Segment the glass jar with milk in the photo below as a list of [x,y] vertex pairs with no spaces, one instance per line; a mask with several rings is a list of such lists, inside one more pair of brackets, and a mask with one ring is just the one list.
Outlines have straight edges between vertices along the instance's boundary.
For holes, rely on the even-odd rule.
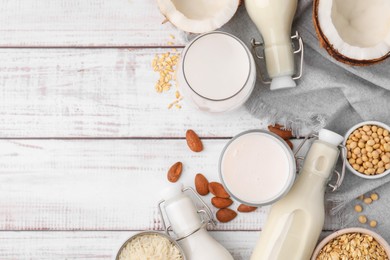
[[188,44],[182,53],[180,62],[178,66],[177,77],[179,88],[183,91],[185,98],[190,100],[199,110],[210,112],[223,112],[233,110],[243,104],[249,97],[254,87],[256,76],[256,69],[253,57],[249,50],[241,40],[230,34],[223,32],[215,31],[198,36]]

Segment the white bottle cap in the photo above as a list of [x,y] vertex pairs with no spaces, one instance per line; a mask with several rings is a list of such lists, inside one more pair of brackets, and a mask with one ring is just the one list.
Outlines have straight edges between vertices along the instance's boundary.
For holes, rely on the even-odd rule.
[[170,184],[170,187],[167,188],[163,190],[162,189],[161,196],[163,200],[168,200],[172,198],[176,197],[182,194],[183,186],[183,184],[179,182],[177,183]]
[[288,88],[296,87],[296,83],[292,78],[291,76],[279,76],[281,77],[277,77],[273,78],[271,84],[270,89],[273,90]]
[[344,140],[344,138],[340,135],[332,131],[325,129],[321,129],[319,132],[319,140],[321,140],[323,141],[334,145],[337,146],[343,142]]

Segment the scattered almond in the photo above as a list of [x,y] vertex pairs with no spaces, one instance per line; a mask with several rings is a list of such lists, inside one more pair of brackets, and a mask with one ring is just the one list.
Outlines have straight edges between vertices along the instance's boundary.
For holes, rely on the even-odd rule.
[[275,126],[269,125],[268,127],[269,131],[281,137],[281,138],[286,140],[289,139],[293,137],[292,132],[291,130],[283,130],[281,125],[276,124]]
[[285,141],[291,149],[293,149],[293,145],[291,141],[287,139],[285,139]]
[[203,145],[199,137],[194,131],[190,129],[191,130],[187,130],[186,134],[186,138],[187,144],[190,149],[195,152],[201,152],[203,149]]
[[223,208],[225,209],[219,209],[216,214],[216,218],[221,222],[224,223],[228,222],[234,219],[237,215],[237,213],[235,211],[228,208]]
[[233,204],[233,201],[229,198],[224,198],[214,197],[211,199],[211,203],[217,208],[221,208],[220,209],[229,207],[229,206]]
[[209,191],[214,195],[217,197],[222,198],[230,198],[230,196],[226,191],[222,185],[223,184],[221,184],[217,182],[210,182],[209,185]]
[[240,204],[238,208],[236,209],[240,212],[244,212],[243,213],[255,211],[257,208],[258,207],[249,206],[244,204]]
[[181,175],[182,171],[182,164],[181,162],[177,162],[171,166],[167,174],[167,177],[170,182],[177,182]]
[[205,176],[202,174],[198,173],[195,177],[195,186],[197,193],[203,196],[207,195],[209,192],[209,183]]

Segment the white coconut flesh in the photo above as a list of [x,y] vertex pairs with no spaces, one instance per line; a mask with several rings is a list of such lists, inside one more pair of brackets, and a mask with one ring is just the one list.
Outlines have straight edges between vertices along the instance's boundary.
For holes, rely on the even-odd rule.
[[320,0],[318,8],[318,20],[321,30],[335,50],[341,54],[347,57],[358,60],[372,60],[380,58],[384,56],[390,52],[390,0]]
[[219,28],[231,19],[237,10],[239,4],[239,0],[163,0],[158,0],[158,4],[161,12],[170,22],[180,29],[189,32],[198,33],[202,33],[214,30]]

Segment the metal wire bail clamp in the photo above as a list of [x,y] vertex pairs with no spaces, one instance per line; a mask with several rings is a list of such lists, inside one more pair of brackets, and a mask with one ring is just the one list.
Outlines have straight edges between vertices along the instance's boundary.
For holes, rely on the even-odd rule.
[[[340,144],[338,146],[341,152],[342,161],[342,165],[341,174],[338,170],[334,169],[333,173],[336,174],[337,178],[336,183],[334,184],[329,183],[328,185],[331,189],[332,192],[336,191],[341,185],[344,179],[345,175],[346,168],[347,154],[347,149],[344,145]],[[294,156],[296,160],[297,169],[298,173],[300,171],[299,162],[304,160],[305,158],[306,157],[298,156],[298,154],[300,150],[306,142],[308,140],[314,138],[318,139],[318,134],[308,134],[304,139],[299,145],[297,149],[294,154]]]
[[[302,38],[299,34],[297,30],[295,33],[296,34],[291,36],[291,42],[294,54],[298,54],[300,53],[299,63],[300,63],[298,72],[294,75],[293,75],[292,79],[295,80],[302,78],[303,68],[304,46]],[[251,40],[252,49],[254,54],[258,59],[266,61],[264,50],[265,49],[263,41],[256,41],[253,37]],[[265,84],[269,84],[271,83],[271,79],[268,74],[266,69],[262,69],[262,66],[258,65],[259,72],[261,81]],[[260,53],[256,50],[260,47]],[[298,48],[295,48],[297,44]]]

